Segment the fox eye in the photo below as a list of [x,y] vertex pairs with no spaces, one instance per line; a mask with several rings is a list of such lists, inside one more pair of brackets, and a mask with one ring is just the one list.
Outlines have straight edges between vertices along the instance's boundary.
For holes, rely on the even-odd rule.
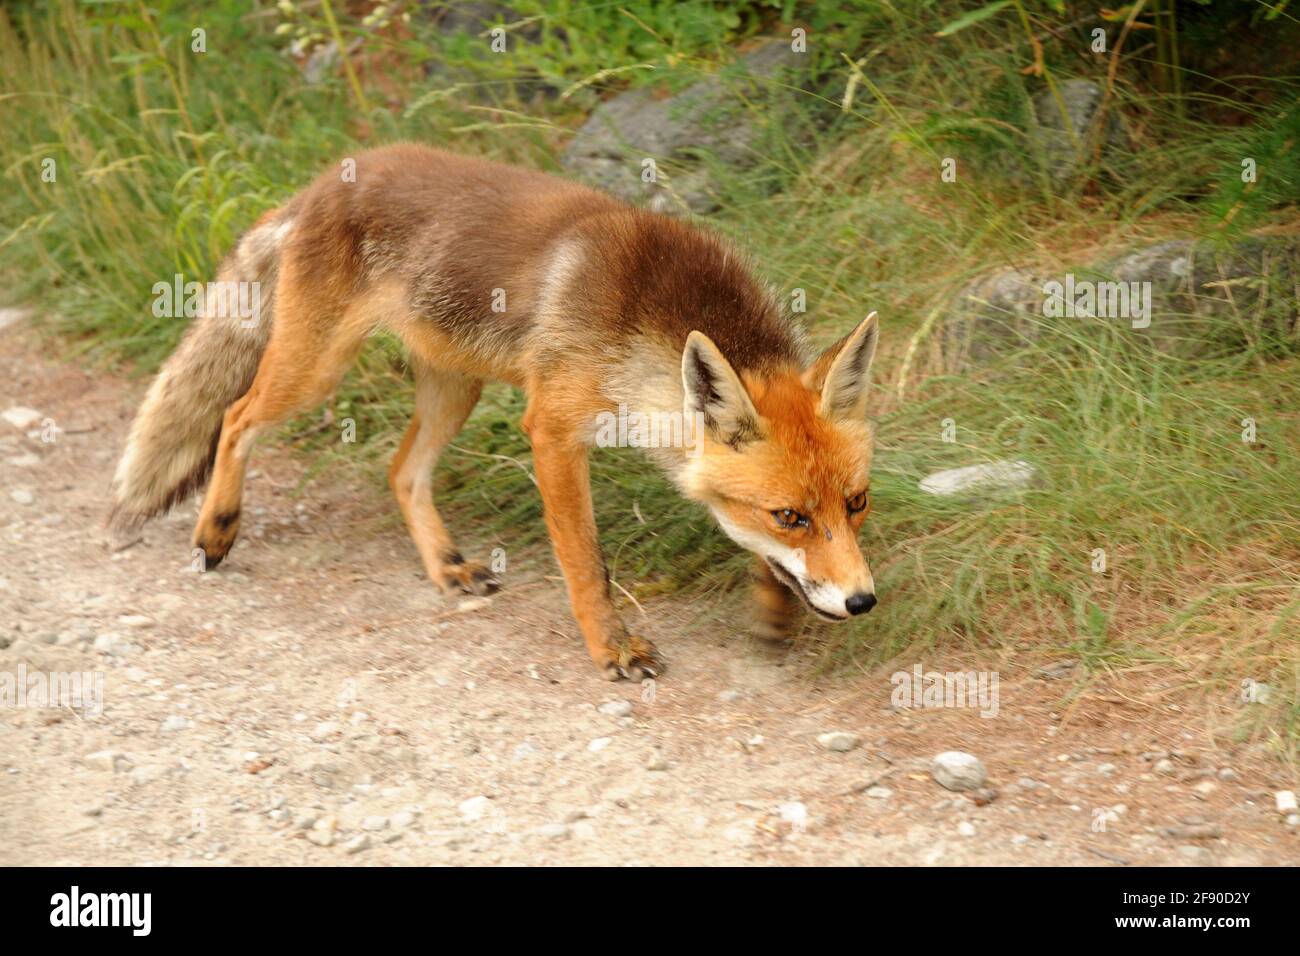
[[851,514],[856,514],[868,509],[870,504],[869,493],[865,491],[853,496],[846,501],[847,510]]
[[780,527],[790,529],[798,527],[808,527],[810,523],[809,518],[792,509],[787,508],[772,511],[771,514]]

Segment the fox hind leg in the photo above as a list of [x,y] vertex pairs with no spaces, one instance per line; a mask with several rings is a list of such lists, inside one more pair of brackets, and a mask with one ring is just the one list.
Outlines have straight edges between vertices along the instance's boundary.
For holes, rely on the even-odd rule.
[[238,535],[245,470],[254,441],[261,432],[321,403],[332,393],[360,350],[368,328],[355,316],[344,315],[334,323],[321,321],[336,316],[302,307],[293,309],[294,298],[282,295],[276,324],[249,391],[226,410],[217,444],[215,461],[193,537],[193,545],[203,553],[205,568],[213,568],[225,558]]
[[434,504],[432,494],[432,473],[442,451],[460,430],[480,396],[483,381],[453,372],[434,369],[421,362],[415,362],[416,384],[416,410],[389,471],[389,482],[430,579],[444,591],[485,595],[499,590],[500,583],[488,568],[476,562],[466,561],[457,549]]

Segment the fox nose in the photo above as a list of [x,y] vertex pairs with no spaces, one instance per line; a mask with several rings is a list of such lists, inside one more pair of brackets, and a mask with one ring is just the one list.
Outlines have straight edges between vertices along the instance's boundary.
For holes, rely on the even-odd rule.
[[872,593],[866,593],[860,592],[849,596],[846,600],[845,605],[848,612],[853,615],[857,615],[869,612],[877,604],[877,597]]

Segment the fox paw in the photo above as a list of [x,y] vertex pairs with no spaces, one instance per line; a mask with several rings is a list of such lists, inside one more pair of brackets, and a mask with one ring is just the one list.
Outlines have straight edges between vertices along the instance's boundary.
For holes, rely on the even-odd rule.
[[227,555],[234,543],[238,533],[240,518],[240,511],[236,510],[231,512],[223,512],[201,521],[195,532],[192,545],[203,552],[204,570],[210,570],[216,567]]
[[606,647],[596,661],[608,681],[627,679],[635,682],[657,677],[665,671],[666,665],[655,646],[649,640],[629,635]]
[[446,593],[461,593],[477,595],[491,595],[501,588],[500,582],[487,567],[476,562],[461,561],[460,563],[445,565],[441,572],[439,584]]

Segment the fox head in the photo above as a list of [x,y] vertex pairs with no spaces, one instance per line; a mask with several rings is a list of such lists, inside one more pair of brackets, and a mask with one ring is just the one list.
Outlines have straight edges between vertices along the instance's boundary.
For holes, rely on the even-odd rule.
[[708,506],[725,534],[765,560],[777,578],[823,619],[840,620],[869,611],[876,603],[873,577],[856,538],[871,506],[869,479],[873,435],[865,414],[870,369],[877,342],[877,323],[874,311],[855,330],[804,369],[740,376],[709,338],[697,330],[689,335],[681,360],[687,420],[703,422],[702,446],[689,464],[685,483],[687,494]]

